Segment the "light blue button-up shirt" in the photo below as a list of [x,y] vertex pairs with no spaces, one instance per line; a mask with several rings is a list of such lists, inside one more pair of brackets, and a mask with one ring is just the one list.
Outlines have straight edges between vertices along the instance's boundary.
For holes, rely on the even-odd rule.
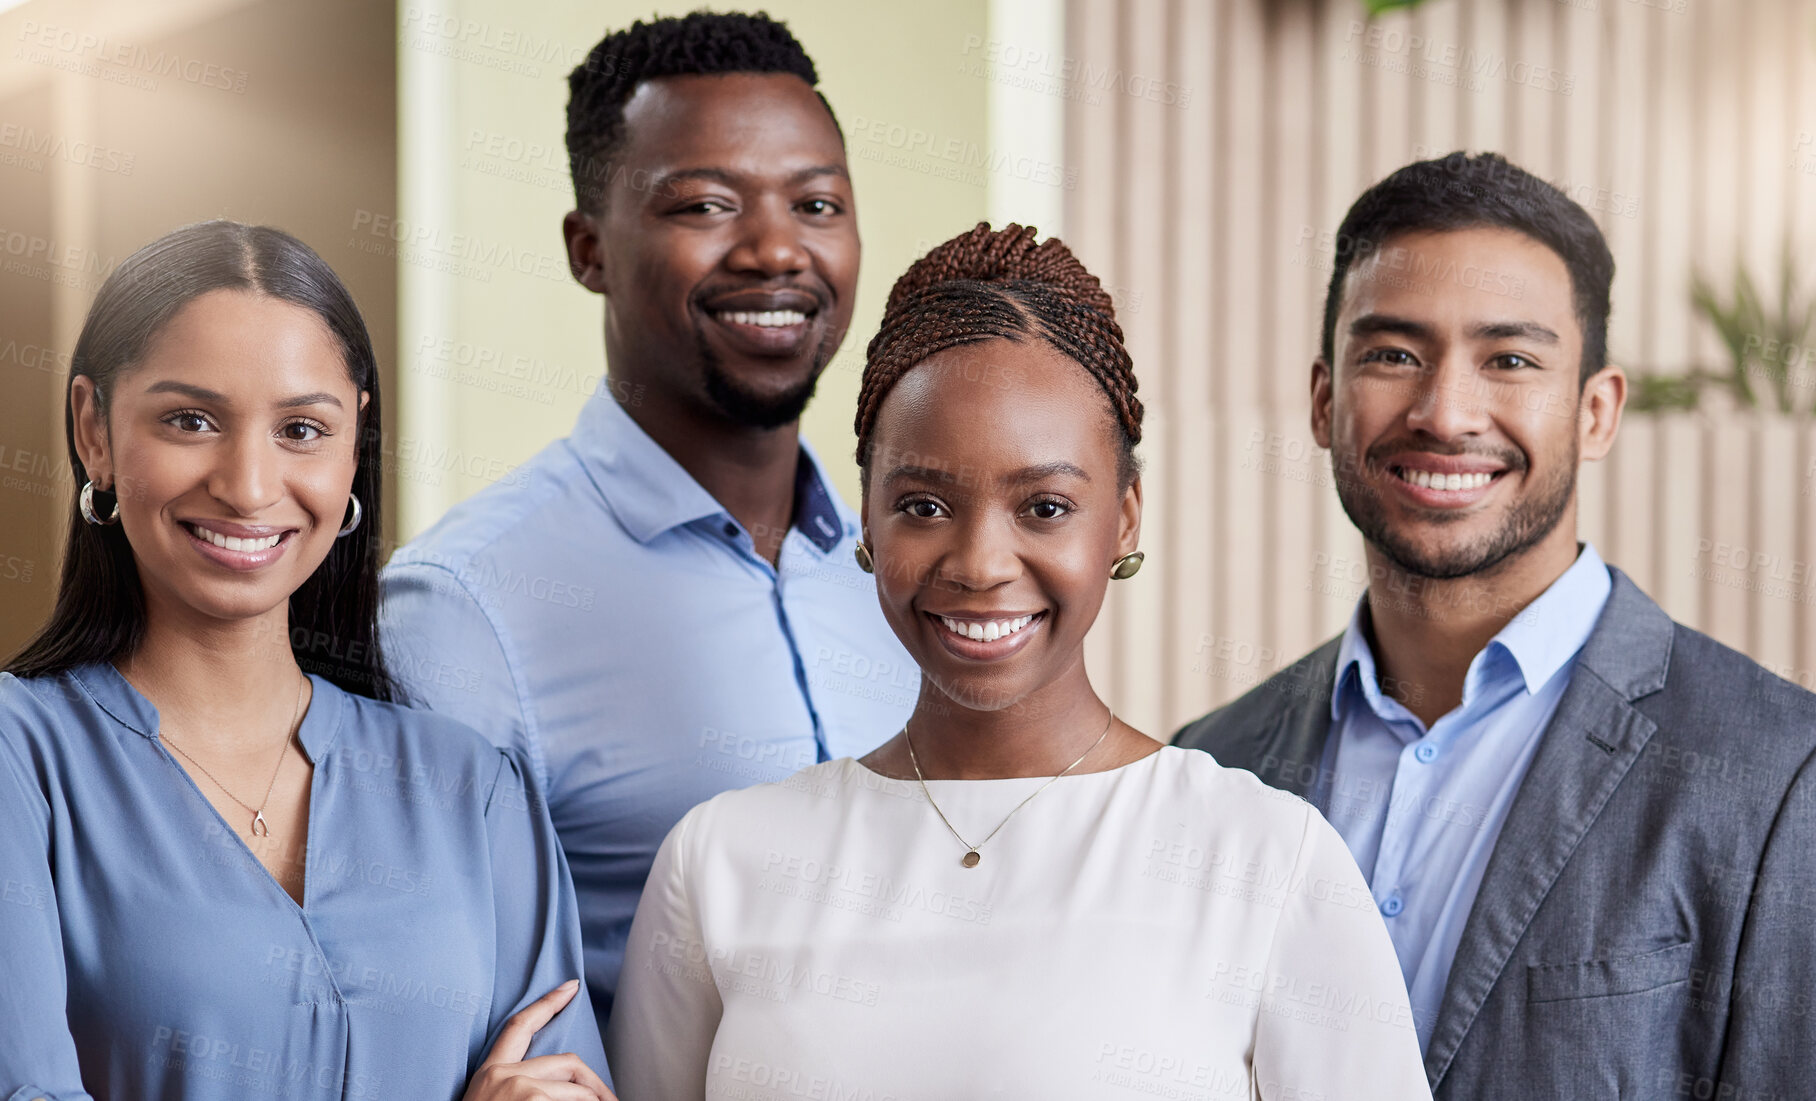
[[422,704],[457,716],[502,746],[523,751],[543,782],[578,893],[589,987],[604,1025],[630,924],[658,845],[688,809],[722,791],[781,779],[817,761],[864,754],[900,730],[918,694],[919,672],[882,617],[872,579],[854,565],[858,519],[837,499],[812,452],[803,446],[791,526],[775,568],[755,552],[750,534],[604,391],[584,407],[573,435],[546,448],[503,482],[473,496],[395,556],[384,573],[383,638],[393,670]]
[[[112,665],[99,664],[40,679],[0,675],[0,1097],[8,1099],[178,1101],[458,1099],[510,1014],[581,972],[582,948],[573,892],[540,793],[521,762],[448,718],[355,696],[316,676],[297,739],[312,763],[302,904],[281,887],[227,822],[161,738],[159,713]],[[603,1075],[605,1059],[590,1004],[577,998],[533,1040],[530,1056],[572,1050]]]
[[1331,706],[1332,730],[1315,802],[1344,838],[1368,881],[1396,948],[1408,988],[1421,1048],[1427,1048],[1461,935],[1501,827],[1541,739],[1569,683],[1577,654],[1590,635],[1612,588],[1609,571],[1593,547],[1585,544],[1574,564],[1476,654],[1467,671],[1461,704],[1428,728],[1404,706],[1382,690],[1364,625],[1366,603],[1359,605],[1340,644]]

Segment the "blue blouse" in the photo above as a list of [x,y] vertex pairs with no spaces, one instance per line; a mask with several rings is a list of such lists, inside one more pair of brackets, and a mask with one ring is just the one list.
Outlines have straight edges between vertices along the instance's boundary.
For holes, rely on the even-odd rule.
[[[540,792],[521,762],[452,719],[351,695],[318,677],[298,736],[313,765],[303,905],[284,891],[158,740],[158,712],[110,665],[92,665],[49,679],[0,675],[0,1099],[74,1099],[457,1098],[509,1015],[583,970],[575,895]],[[573,1051],[603,1076],[606,1063],[585,989],[536,1038],[529,1055]]]

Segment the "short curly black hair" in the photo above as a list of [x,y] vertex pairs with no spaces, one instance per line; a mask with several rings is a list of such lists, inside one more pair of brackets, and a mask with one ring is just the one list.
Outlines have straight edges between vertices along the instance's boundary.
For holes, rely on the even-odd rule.
[[1574,311],[1583,335],[1580,380],[1584,382],[1604,366],[1614,260],[1604,237],[1591,216],[1561,190],[1494,153],[1470,155],[1458,150],[1440,158],[1407,164],[1371,187],[1350,207],[1338,231],[1332,272],[1324,309],[1321,350],[1325,363],[1334,365],[1334,338],[1345,278],[1351,267],[1401,234],[1493,227],[1516,230],[1546,245],[1562,259],[1571,277]]
[[[604,37],[570,74],[565,139],[579,208],[597,213],[611,172],[610,160],[624,137],[624,107],[642,81],[670,76],[739,73],[777,73],[797,75],[812,88],[819,83],[815,65],[785,24],[763,13],[716,13],[700,9],[685,16],[641,21]],[[830,115],[832,107],[820,96]]]

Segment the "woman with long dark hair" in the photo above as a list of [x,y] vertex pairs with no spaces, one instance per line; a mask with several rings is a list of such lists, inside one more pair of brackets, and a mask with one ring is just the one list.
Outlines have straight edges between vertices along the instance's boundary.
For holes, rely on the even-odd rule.
[[101,286],[73,353],[65,416],[76,495],[55,612],[0,679],[0,1082],[0,1096],[175,1098],[607,1098],[596,1024],[578,980],[582,967],[574,891],[531,770],[456,721],[396,706],[375,628],[380,530],[380,384],[370,336],[345,286],[309,247],[278,230],[217,220],[180,229],[134,253]]

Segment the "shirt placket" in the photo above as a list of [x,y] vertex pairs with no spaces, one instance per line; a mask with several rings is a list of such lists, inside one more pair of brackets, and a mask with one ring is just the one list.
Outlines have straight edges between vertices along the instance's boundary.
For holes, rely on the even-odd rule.
[[1381,839],[1371,885],[1377,904],[1391,931],[1406,906],[1408,893],[1416,886],[1408,881],[1409,856],[1419,818],[1417,808],[1424,805],[1436,780],[1436,770],[1432,768],[1434,736],[1444,720],[1430,731],[1422,731],[1410,717],[1384,719],[1397,736],[1404,737],[1410,733],[1413,738],[1399,752],[1387,804]]
[[[1407,711],[1396,729],[1415,735],[1399,753],[1373,886],[1378,904],[1396,937],[1415,931],[1397,929],[1394,920],[1404,913],[1414,894],[1423,891],[1435,877],[1447,880],[1456,868],[1435,866],[1424,857],[1437,852],[1442,860],[1447,850],[1442,840],[1431,835],[1443,826],[1427,817],[1426,808],[1443,805],[1445,790],[1459,779],[1451,757],[1462,734],[1481,723],[1504,701],[1505,687],[1495,680],[1492,666],[1479,655],[1467,674],[1462,702],[1421,734],[1419,725]],[[1423,904],[1418,911],[1422,922],[1435,923],[1438,911]]]
[[791,664],[797,687],[811,724],[817,762],[825,762],[831,759],[822,720],[811,693],[806,667],[799,642],[784,599],[782,569],[787,566],[792,556],[806,553],[797,543],[805,537],[791,527],[784,537],[775,567],[755,553],[753,542],[737,523],[729,519],[723,520],[722,533],[736,552],[759,569],[769,584],[771,601],[780,631],[790,651]]

